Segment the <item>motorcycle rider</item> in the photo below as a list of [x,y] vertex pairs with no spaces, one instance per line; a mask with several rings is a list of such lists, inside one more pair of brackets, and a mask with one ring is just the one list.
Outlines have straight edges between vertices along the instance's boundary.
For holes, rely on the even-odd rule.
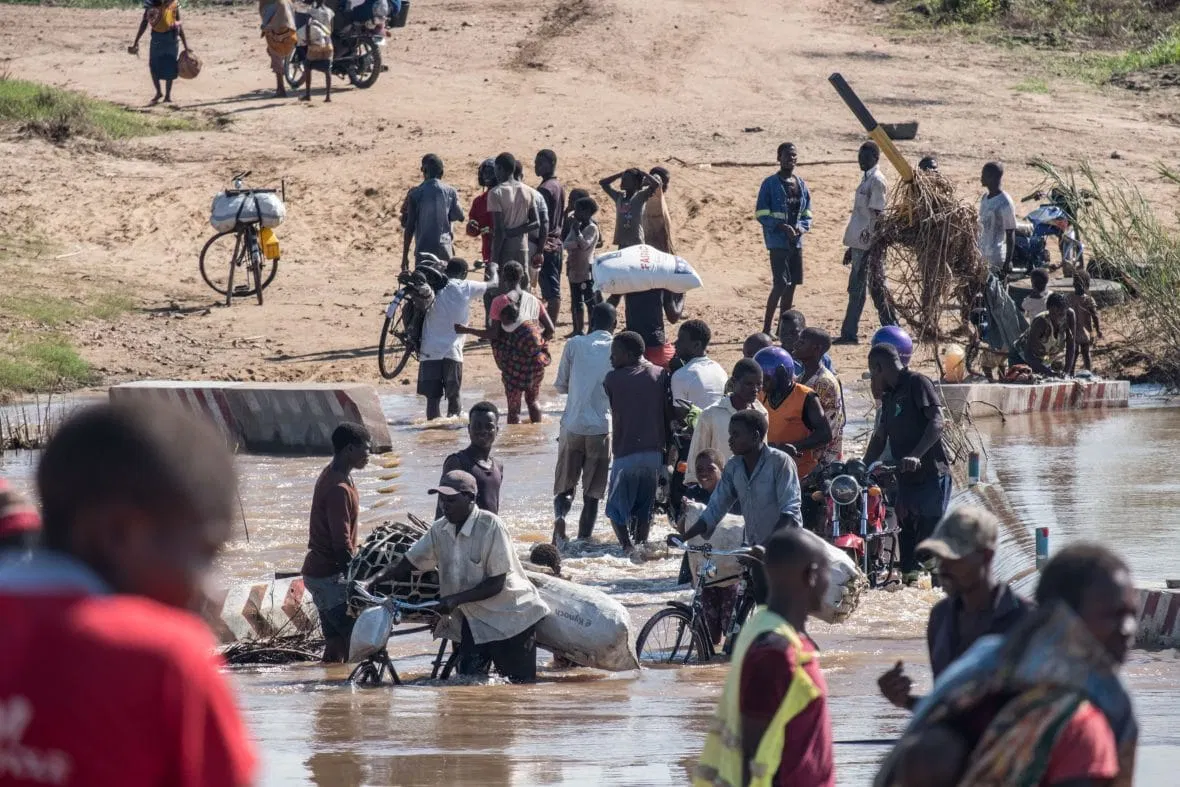
[[899,464],[896,510],[900,526],[899,547],[901,566],[907,582],[916,581],[919,571],[916,545],[929,537],[948,507],[951,490],[950,467],[942,440],[943,420],[938,393],[930,379],[905,367],[894,345],[881,343],[874,346],[869,352],[868,363],[873,391],[881,391],[881,415],[862,461],[869,466],[882,457],[887,441]]
[[805,477],[816,467],[819,457],[832,439],[831,426],[814,391],[796,381],[795,361],[788,352],[778,347],[768,347],[755,354],[754,360],[763,369],[763,387],[759,400],[767,410],[769,425],[768,444],[794,457],[799,477]]

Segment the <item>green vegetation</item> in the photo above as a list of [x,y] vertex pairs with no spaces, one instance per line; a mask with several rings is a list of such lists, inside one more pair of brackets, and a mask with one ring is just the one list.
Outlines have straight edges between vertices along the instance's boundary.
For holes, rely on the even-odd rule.
[[1044,79],[1036,78],[1027,78],[1013,87],[1013,91],[1034,94],[1048,94],[1051,92],[1048,84]]
[[35,336],[13,332],[6,337],[0,337],[0,393],[30,393],[79,387],[94,383],[97,378],[88,363],[82,359],[66,339],[58,335]]
[[76,136],[102,140],[117,140],[158,134],[171,131],[200,129],[199,123],[185,116],[161,117],[133,111],[109,102],[89,98],[75,92],[49,87],[32,82],[0,76],[0,124],[16,124],[23,132],[39,135],[57,143]]
[[[1180,235],[1173,226],[1159,217],[1152,206],[1133,184],[1121,179],[1101,178],[1084,162],[1076,168],[1057,168],[1045,161],[1034,161],[1034,165],[1044,172],[1051,186],[1065,190],[1078,206],[1077,225],[1087,245],[1090,273],[1122,282],[1132,297],[1118,312],[1126,340],[1121,352],[1115,357],[1115,371],[1125,373],[1133,369],[1145,370],[1148,377],[1180,391]],[[1180,187],[1180,174],[1161,167],[1160,174]]]
[[0,325],[5,327],[0,334],[0,402],[14,394],[58,391],[94,384],[99,378],[70,342],[65,330],[88,320],[111,320],[135,308],[134,301],[120,294],[91,289],[75,298],[63,298],[46,292],[53,284],[35,273],[44,266],[27,262],[45,258],[49,245],[41,239],[20,239],[0,235],[0,280],[5,284],[0,296]]
[[[1007,46],[1027,45],[1053,53],[1039,59],[1048,73],[1102,83],[1122,75],[1164,66],[1180,65],[1180,0],[901,0],[895,19],[901,28],[939,28]],[[1031,88],[1036,79],[1020,83]],[[1016,87],[1023,92],[1043,92]]]

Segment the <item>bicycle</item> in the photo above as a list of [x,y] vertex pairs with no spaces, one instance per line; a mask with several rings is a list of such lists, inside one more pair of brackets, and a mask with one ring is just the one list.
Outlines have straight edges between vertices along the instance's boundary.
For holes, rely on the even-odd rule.
[[[716,658],[715,639],[705,615],[702,599],[702,590],[739,578],[738,592],[729,626],[721,649],[724,655],[731,654],[738,633],[755,606],[752,569],[761,564],[759,551],[748,546],[733,550],[715,550],[707,543],[701,546],[690,546],[672,536],[668,544],[684,551],[703,554],[704,560],[696,576],[691,603],[672,601],[652,616],[642,627],[636,641],[637,656],[641,664],[687,664],[691,662],[706,663]],[[743,566],[741,574],[717,578],[718,569],[713,557],[736,556]]]
[[[391,597],[374,594],[357,585],[353,591],[364,600],[375,606],[384,607],[389,613],[391,622],[389,637],[404,636],[434,630],[431,624],[395,632],[407,612],[430,611],[438,605],[437,600],[413,604]],[[380,686],[387,672],[393,685],[402,685],[402,681],[389,655],[386,647],[382,647],[359,662],[347,679],[353,686]],[[433,664],[431,679],[448,679],[457,662],[458,650],[452,647],[452,652],[448,658],[446,652],[449,642],[443,640]]]
[[447,284],[448,279],[444,271],[445,263],[432,255],[422,254],[414,271],[402,271],[398,276],[399,287],[386,309],[379,344],[378,360],[380,373],[384,379],[392,379],[401,373],[411,358],[419,359],[423,319],[433,303],[434,294]]
[[[261,237],[262,230],[258,220],[247,222],[240,222],[232,229],[219,232],[207,241],[200,254],[199,267],[203,280],[216,292],[225,296],[225,306],[231,306],[233,297],[248,297],[255,294],[259,305],[263,305],[263,291],[276,277],[279,260],[276,241],[273,259],[265,253]],[[247,171],[233,176],[233,188],[224,193],[230,197],[244,195],[248,198],[256,194],[277,192],[273,189],[246,189],[242,182],[253,173]],[[223,282],[222,277],[215,272],[214,267],[227,257],[229,265]],[[245,284],[234,285],[235,272],[243,268],[248,278]]]

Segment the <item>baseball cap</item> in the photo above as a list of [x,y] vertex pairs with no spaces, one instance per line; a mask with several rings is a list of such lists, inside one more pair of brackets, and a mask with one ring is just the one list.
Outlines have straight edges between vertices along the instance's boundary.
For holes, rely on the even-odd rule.
[[35,507],[23,496],[16,492],[5,479],[0,478],[0,539],[28,532],[40,530],[41,525],[40,517]]
[[931,537],[917,544],[918,552],[927,552],[941,559],[956,560],[983,550],[995,551],[998,540],[999,519],[990,512],[980,507],[965,506],[954,509],[946,514],[936,527]]
[[477,486],[475,478],[470,474],[461,470],[453,470],[445,473],[437,487],[428,490],[428,494],[435,494],[451,496],[467,493],[473,498],[477,495]]

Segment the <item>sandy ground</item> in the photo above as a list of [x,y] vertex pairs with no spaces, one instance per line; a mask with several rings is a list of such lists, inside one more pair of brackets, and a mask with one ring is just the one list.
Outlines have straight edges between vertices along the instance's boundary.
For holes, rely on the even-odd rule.
[[[1157,158],[1180,147],[1173,96],[1054,83],[1048,96],[1014,91],[1026,74],[1017,53],[959,41],[886,37],[875,8],[807,0],[789,4],[759,0],[566,0],[528,5],[492,2],[415,3],[410,26],[395,33],[384,53],[389,69],[369,91],[342,88],[331,105],[276,99],[254,8],[185,12],[188,38],[205,62],[201,78],[175,87],[180,109],[227,123],[222,130],[175,134],[111,146],[50,144],[11,137],[0,140],[0,210],[5,235],[50,237],[52,253],[5,264],[46,292],[68,296],[103,288],[126,292],[143,307],[112,325],[73,325],[74,338],[108,382],[136,378],[377,381],[376,342],[400,255],[399,204],[425,152],[441,154],[466,206],[475,195],[477,161],[507,149],[530,162],[537,148],[555,148],[566,187],[586,186],[625,166],[665,164],[672,172],[670,203],[682,253],[699,268],[707,287],[689,297],[689,315],[706,319],[714,329],[714,354],[728,364],[761,320],[770,272],[753,212],[758,183],[774,168],[709,168],[716,161],[772,162],[778,142],[795,140],[814,201],[815,225],[806,249],[806,281],[796,302],[813,323],[837,332],[846,300],[840,241],[859,172],[853,160],[863,134],[825,79],[840,70],[882,121],[921,120],[920,139],[901,146],[912,159],[931,152],[973,200],[980,165],[993,157],[1009,162],[1009,190],[1019,196],[1036,186],[1037,174],[1024,163],[1033,156],[1096,161],[1099,171],[1129,177],[1151,194],[1168,195],[1153,172]],[[140,15],[133,11],[80,11],[0,6],[0,70],[138,107],[151,96],[146,60],[125,54]],[[262,309],[247,300],[224,309],[196,272],[211,198],[239,168],[254,170],[253,185],[287,183],[290,219],[278,230],[285,256]],[[495,390],[498,377],[489,352],[469,350],[467,379]],[[863,368],[863,348],[836,352],[846,373]],[[463,237],[459,252],[474,259],[479,246]],[[876,327],[870,304],[862,324],[862,337]]]

